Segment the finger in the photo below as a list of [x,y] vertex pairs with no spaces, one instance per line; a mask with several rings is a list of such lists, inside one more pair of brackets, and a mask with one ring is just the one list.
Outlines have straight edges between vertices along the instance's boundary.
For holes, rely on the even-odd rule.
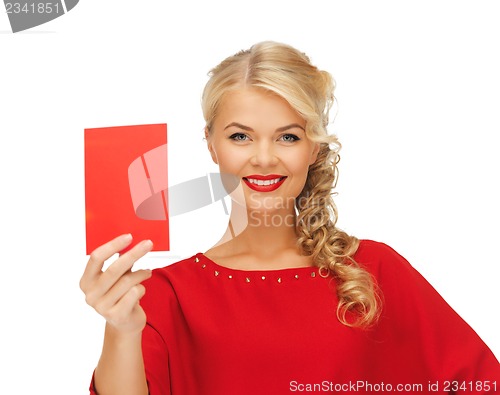
[[150,240],[143,240],[124,254],[109,266],[107,270],[100,276],[97,283],[97,287],[102,289],[106,292],[126,273],[131,270],[135,262],[146,254],[151,250],[153,245]]
[[[103,297],[111,288],[115,286],[122,276],[132,273],[131,269],[134,263],[152,249],[152,242],[149,240],[145,240],[136,245],[129,251],[113,262],[105,272],[100,274],[95,281],[93,281],[86,291],[86,300],[88,304],[95,308],[100,302]],[[103,315],[102,311],[99,312]]]
[[122,276],[119,280],[106,294],[101,297],[94,307],[101,315],[105,316],[109,310],[111,310],[128,291],[135,286],[150,278],[152,274],[151,270],[139,270]]
[[139,303],[140,299],[144,296],[145,292],[145,288],[142,284],[138,284],[127,291],[127,293],[111,308],[108,319],[113,325],[118,326],[122,326],[128,324],[132,318],[133,312]]
[[132,240],[132,236],[130,234],[126,234],[120,236],[101,246],[95,249],[91,254],[80,282],[80,286],[83,290],[89,282],[95,281],[95,277],[101,273],[104,262],[118,252],[122,250],[130,244]]

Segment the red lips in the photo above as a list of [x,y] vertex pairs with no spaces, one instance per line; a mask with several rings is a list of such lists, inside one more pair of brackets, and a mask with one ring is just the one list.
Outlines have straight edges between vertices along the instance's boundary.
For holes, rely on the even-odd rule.
[[[246,177],[243,177],[243,180],[247,186],[253,190],[260,192],[270,192],[275,190],[279,188],[283,183],[287,177],[277,174],[272,174],[268,175],[250,175]],[[259,185],[259,183],[266,182],[267,185]],[[271,183],[267,183],[266,181],[272,181],[276,181]]]

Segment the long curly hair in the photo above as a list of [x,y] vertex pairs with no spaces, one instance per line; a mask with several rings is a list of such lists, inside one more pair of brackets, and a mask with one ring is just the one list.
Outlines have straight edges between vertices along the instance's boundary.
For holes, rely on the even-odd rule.
[[310,255],[324,277],[330,275],[336,280],[336,290],[339,302],[337,309],[337,317],[344,325],[367,328],[377,321],[381,306],[379,292],[373,277],[353,257],[359,246],[359,240],[336,227],[338,212],[332,197],[332,191],[336,184],[338,176],[339,153],[341,145],[335,135],[328,134],[329,113],[334,101],[335,82],[330,74],[315,67],[307,55],[286,44],[268,41],[258,43],[227,58],[209,72],[209,78],[202,95],[202,108],[207,130],[210,131],[222,98],[229,91],[249,87],[256,87],[271,91],[285,99],[306,121],[306,135],[311,140],[320,144],[320,148],[316,161],[309,168],[305,186],[295,202],[297,217],[296,231],[298,236],[298,245],[304,255]]

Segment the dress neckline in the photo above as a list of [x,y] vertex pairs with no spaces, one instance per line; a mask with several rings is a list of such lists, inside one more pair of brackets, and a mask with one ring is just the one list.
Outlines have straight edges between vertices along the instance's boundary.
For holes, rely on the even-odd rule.
[[269,280],[276,281],[279,283],[286,280],[297,280],[306,278],[310,279],[314,279],[318,277],[329,277],[329,274],[322,273],[317,266],[306,266],[302,267],[262,270],[253,270],[235,269],[220,265],[200,252],[193,255],[193,260],[200,268],[205,270],[212,275],[216,277],[231,279],[242,279],[247,282],[252,282],[256,280]]

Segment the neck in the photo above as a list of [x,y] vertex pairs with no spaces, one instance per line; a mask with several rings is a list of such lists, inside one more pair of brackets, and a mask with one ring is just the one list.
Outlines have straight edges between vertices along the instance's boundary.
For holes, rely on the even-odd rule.
[[251,210],[233,203],[228,226],[224,235],[214,248],[220,247],[234,255],[246,254],[255,255],[263,258],[275,256],[287,250],[297,250],[296,242],[297,238],[295,227],[296,217],[294,208],[284,208],[268,211],[263,211]]

